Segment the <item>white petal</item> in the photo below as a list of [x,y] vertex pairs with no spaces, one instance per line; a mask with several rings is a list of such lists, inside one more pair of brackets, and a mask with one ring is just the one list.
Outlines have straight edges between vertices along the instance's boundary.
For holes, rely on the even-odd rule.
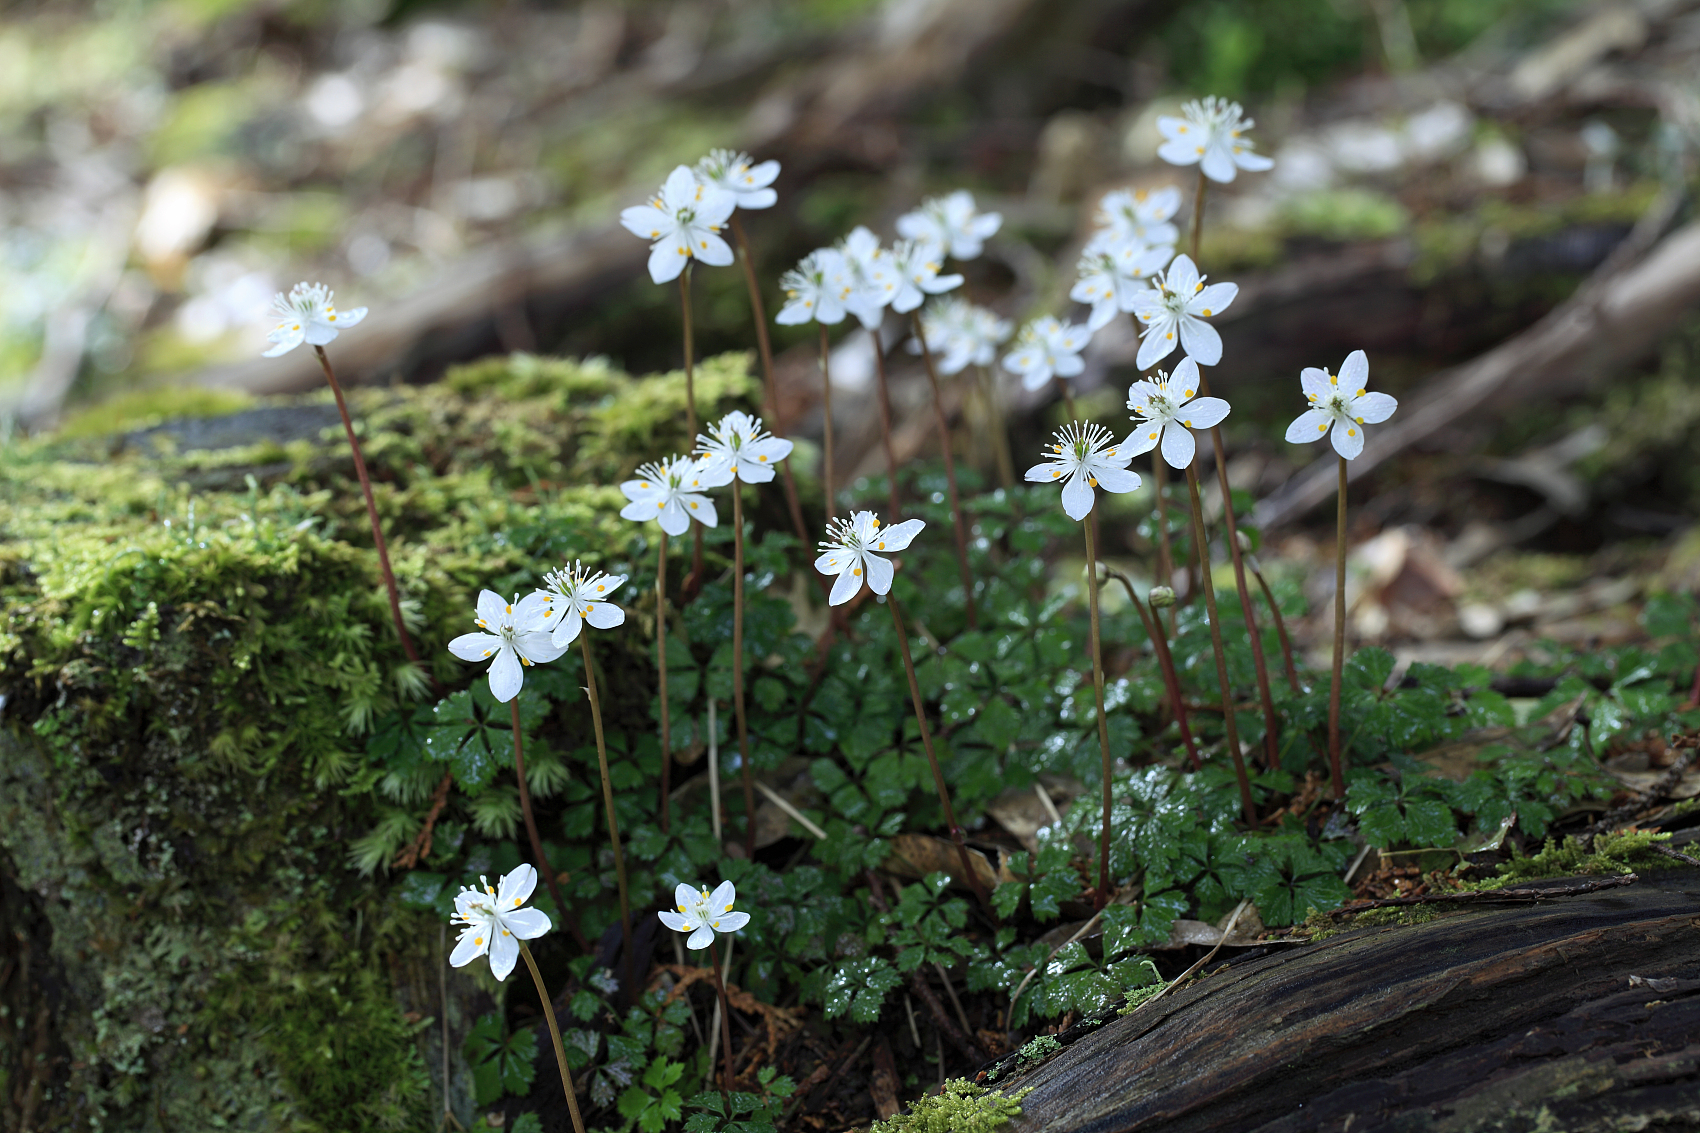
[[680,238],[666,238],[653,245],[648,262],[648,269],[654,282],[658,284],[669,282],[679,277],[690,257],[686,252],[682,250],[685,246]]
[[1397,401],[1390,395],[1372,392],[1354,400],[1351,405],[1352,414],[1368,423],[1380,423],[1390,418],[1397,409]]
[[1238,288],[1236,283],[1212,283],[1195,295],[1187,305],[1188,312],[1203,317],[1213,317],[1229,307],[1237,296]]
[[535,939],[550,931],[552,927],[549,916],[539,909],[527,907],[503,915],[503,920],[516,938],[523,940]]
[[1233,155],[1233,159],[1239,168],[1249,171],[1268,171],[1274,164],[1271,158],[1250,150],[1242,150]]
[[623,624],[625,617],[623,609],[611,602],[599,601],[588,604],[585,619],[592,626],[599,629],[610,629]]
[[657,915],[664,925],[671,930],[681,932],[690,931],[695,927],[694,923],[688,920],[682,915],[671,910],[660,910]]
[[1069,466],[1060,462],[1053,462],[1033,466],[1027,470],[1024,477],[1026,481],[1038,483],[1052,483],[1060,481],[1062,477],[1069,474],[1071,470]]
[[1175,404],[1181,404],[1192,398],[1201,385],[1201,378],[1198,361],[1189,354],[1178,363],[1171,373],[1168,386],[1171,391],[1179,391]]
[[748,925],[751,919],[749,914],[741,911],[736,911],[719,916],[716,930],[723,933],[731,933],[739,931]]
[[1210,145],[1202,158],[1201,168],[1207,177],[1219,183],[1228,183],[1234,181],[1237,171],[1229,145],[1219,142]]
[[1076,472],[1063,487],[1061,497],[1065,512],[1071,518],[1078,521],[1083,519],[1091,512],[1095,499],[1095,493],[1083,474]]
[[496,899],[498,908],[504,915],[510,909],[518,908],[534,891],[537,879],[537,871],[532,865],[523,863],[515,869],[500,878]]
[[673,169],[664,183],[659,194],[666,209],[675,214],[685,208],[699,205],[707,196],[711,189],[700,186],[690,168],[681,164]]
[[777,192],[769,187],[752,191],[741,191],[735,194],[738,207],[748,210],[763,209],[773,206],[777,200]]
[[708,901],[710,908],[717,916],[729,906],[734,905],[736,898],[735,884],[729,880],[723,880],[710,895]]
[[1188,428],[1203,429],[1214,427],[1229,415],[1231,408],[1230,404],[1223,399],[1215,397],[1201,397],[1187,404],[1177,413]]
[[448,961],[455,968],[463,967],[487,951],[490,943],[489,938],[490,929],[486,926],[464,929]]
[[482,633],[471,633],[459,636],[449,642],[447,647],[451,654],[464,661],[475,662],[487,660],[503,645],[503,639],[497,635]]
[[1174,331],[1174,320],[1170,318],[1161,318],[1147,325],[1136,360],[1136,367],[1141,370],[1148,370],[1175,350],[1178,345]]
[[1222,342],[1219,334],[1211,325],[1194,317],[1184,315],[1178,320],[1182,344],[1188,355],[1202,365],[1217,365],[1222,359]]
[[558,646],[553,643],[551,632],[540,628],[537,630],[516,634],[516,647],[521,657],[533,664],[541,664],[554,661],[564,654],[569,646],[564,645]]
[[489,948],[489,952],[492,974],[500,981],[505,981],[517,963],[519,946],[517,938],[496,927],[493,932]]
[[700,924],[684,944],[687,948],[693,950],[701,950],[707,948],[714,941],[714,931],[706,924]]
[[1189,255],[1183,253],[1178,255],[1170,266],[1165,278],[1166,285],[1171,292],[1183,296],[1190,296],[1195,293],[1200,277],[1196,264]]
[[296,329],[292,323],[284,327],[280,327],[269,333],[268,340],[276,344],[262,353],[264,357],[277,357],[294,349],[305,341],[305,328]]
[[338,328],[346,330],[362,322],[369,310],[365,307],[352,308],[354,309],[336,311],[336,324]]
[[876,540],[876,550],[887,552],[894,552],[906,549],[925,527],[925,522],[919,519],[911,519],[892,526],[883,531]]
[[1160,116],[1157,121],[1157,127],[1161,136],[1165,139],[1172,140],[1182,136],[1188,132],[1188,125],[1184,119],[1171,116]]
[[705,526],[712,528],[717,526],[717,513],[713,502],[708,496],[692,493],[688,493],[680,495],[680,501],[690,515]]
[[1201,155],[1197,152],[1197,148],[1191,140],[1183,137],[1164,142],[1158,149],[1158,156],[1164,161],[1183,166],[1196,163]]
[[889,560],[872,553],[864,553],[863,564],[867,572],[867,582],[874,593],[883,595],[889,592],[894,576],[894,566]]
[[506,598],[488,589],[482,589],[476,603],[477,615],[493,630],[506,619],[508,602]]
[[528,632],[543,628],[547,622],[549,610],[553,601],[552,595],[538,590],[522,597],[515,606],[513,616],[515,629],[521,632]]
[[1068,377],[1078,375],[1084,371],[1084,360],[1077,354],[1062,354],[1055,358],[1053,367],[1055,375],[1059,377]]
[[734,262],[735,256],[730,246],[720,237],[711,233],[699,233],[691,250],[691,254],[705,264],[712,266],[725,266]]
[[1366,387],[1368,383],[1369,369],[1366,353],[1360,349],[1350,353],[1342,365],[1339,374],[1341,386],[1349,391],[1355,391]]
[[583,620],[579,614],[569,606],[552,632],[551,641],[555,646],[563,648],[576,640],[582,630]]
[[1316,402],[1328,396],[1333,390],[1326,372],[1317,367],[1306,367],[1301,372],[1301,387],[1309,400]]
[[837,575],[852,553],[845,550],[833,550],[822,553],[815,561],[814,568],[823,575]]
[[1319,409],[1312,408],[1305,411],[1290,424],[1285,433],[1285,440],[1289,443],[1310,443],[1322,437],[1333,419],[1331,415]]
[[[628,520],[642,522],[659,518],[653,501],[649,500],[632,501],[621,509],[620,516]],[[666,524],[663,520],[662,525],[666,529]],[[678,534],[670,530],[670,534]]]
[[861,589],[862,579],[858,566],[848,564],[840,571],[829,596],[829,605],[836,606],[850,601]]
[[1118,445],[1119,449],[1131,456],[1141,455],[1149,451],[1158,444],[1163,426],[1158,421],[1147,424],[1137,424],[1127,438]]
[[1136,490],[1141,484],[1141,477],[1129,469],[1121,468],[1100,468],[1095,470],[1095,477],[1100,488],[1112,493],[1124,493]]
[[[657,513],[646,515],[641,518],[655,518],[664,532],[675,537],[683,534],[689,527],[689,515],[678,499],[672,499]],[[627,515],[623,508],[621,515],[626,518],[640,518]]]
[[1336,422],[1331,432],[1331,440],[1336,451],[1343,457],[1349,460],[1354,459],[1361,453],[1364,445],[1363,427],[1355,422]]
[[1177,469],[1185,469],[1191,465],[1196,454],[1196,443],[1191,431],[1177,424],[1172,424],[1163,431],[1161,446],[1162,456],[1170,466]]
[[497,653],[489,671],[490,691],[497,702],[506,703],[519,693],[523,685],[523,667],[514,649],[504,645]]
[[660,234],[674,231],[675,223],[671,216],[652,206],[645,205],[629,207],[621,211],[620,218],[621,225],[634,234],[651,241],[658,239]]
[[692,909],[701,896],[700,890],[696,887],[685,883],[680,883],[676,885],[674,897],[676,906],[682,911]]
[[318,318],[311,318],[305,321],[305,340],[306,344],[321,346],[333,342],[337,336],[338,330],[334,325],[326,323]]

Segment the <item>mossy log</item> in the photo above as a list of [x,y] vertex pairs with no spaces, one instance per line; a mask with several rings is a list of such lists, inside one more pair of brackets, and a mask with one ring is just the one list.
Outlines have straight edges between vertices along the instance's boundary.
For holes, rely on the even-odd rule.
[[1011,1087],[1034,1087],[1012,1128],[1021,1132],[1120,1133],[1161,1128],[1165,1133],[1426,1130],[1469,1133],[1479,1130],[1700,1128],[1700,870],[1657,871],[1631,886],[1522,906],[1442,915],[1425,923],[1349,930],[1309,946],[1246,955],[1222,965],[1195,984],[1088,1034]]

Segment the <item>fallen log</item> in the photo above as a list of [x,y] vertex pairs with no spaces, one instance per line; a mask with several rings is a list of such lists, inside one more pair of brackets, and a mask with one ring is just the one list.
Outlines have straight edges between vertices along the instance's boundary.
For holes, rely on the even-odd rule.
[[1324,1130],[1464,1130],[1536,1127],[1507,1120],[1547,1113],[1545,1129],[1641,1128],[1664,1122],[1691,1129],[1700,1115],[1700,870],[1672,869],[1628,886],[1514,907],[1464,912],[1419,924],[1350,930],[1311,945],[1230,963],[1183,990],[1090,1033],[1029,1074],[998,1081],[1001,1088],[1034,1087],[1012,1132],[1121,1133],[1160,1128],[1167,1133]]

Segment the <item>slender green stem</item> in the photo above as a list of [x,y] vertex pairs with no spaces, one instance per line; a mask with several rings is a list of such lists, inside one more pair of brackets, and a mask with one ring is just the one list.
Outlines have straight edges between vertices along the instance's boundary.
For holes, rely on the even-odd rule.
[[585,1133],[585,1127],[579,1108],[557,1019],[553,1009],[551,1000],[538,967],[526,943],[522,941],[519,945],[520,952],[530,971],[538,991],[551,1037],[573,1127],[575,1133]]
[[1001,485],[1008,492],[1013,490],[1016,483],[1012,456],[1010,450],[1002,398],[997,379],[986,366],[976,366],[983,395],[986,401],[988,422],[994,445],[994,455]]
[[1112,764],[1104,699],[1104,682],[1101,653],[1099,599],[1096,547],[1096,514],[1095,509],[1083,524],[1087,555],[1087,586],[1089,610],[1089,635],[1098,730],[1101,748],[1102,768],[1102,825],[1100,839],[1099,875],[1095,904],[1096,909],[1102,909],[1110,898],[1109,846],[1112,804]]
[[892,437],[892,413],[879,330],[875,328],[868,328],[875,360],[878,391],[878,402],[882,431],[882,438],[888,472],[889,524],[898,522],[900,514],[896,460]]
[[1189,465],[1186,470],[1193,518],[1194,538],[1204,562],[1202,573],[1202,586],[1212,638],[1215,661],[1221,691],[1226,741],[1234,766],[1246,822],[1255,829],[1257,816],[1238,736],[1232,692],[1226,665],[1222,634],[1211,575],[1208,565],[1207,544],[1197,475],[1195,465]]
[[[694,392],[694,347],[691,285],[693,261],[688,263],[679,277],[680,284],[687,404],[687,451],[694,450],[699,432],[699,423]],[[703,580],[703,533],[700,525],[693,525],[692,568],[682,600],[688,603],[692,595],[701,587]]]
[[[1273,700],[1266,659],[1247,582],[1243,553],[1240,547],[1237,524],[1220,425],[1210,428],[1220,489],[1223,497],[1225,532],[1235,576],[1236,587],[1251,648],[1255,676],[1265,727],[1265,767],[1273,770],[1279,761],[1278,740],[1280,722]],[[1200,369],[1200,394],[1209,395],[1209,381]]]
[[1296,670],[1292,645],[1284,619],[1272,590],[1258,566],[1254,557],[1249,565],[1271,610],[1273,620],[1281,645],[1286,675],[1291,691],[1296,694],[1301,693],[1302,689]]
[[[733,1090],[735,1083],[735,1073],[730,1030],[730,1005],[724,982],[715,941],[711,938],[709,946],[711,967],[720,1001],[721,1035],[724,1071],[723,1098]],[[730,1113],[729,1100],[726,1107]]]
[[669,534],[662,529],[658,551],[656,634],[662,758],[660,797],[660,826],[664,833],[670,830],[670,785],[672,754],[670,738],[670,708],[668,696],[666,561]]
[[830,371],[830,343],[826,324],[819,324],[820,337],[820,354],[823,389],[823,443],[824,447],[822,469],[823,494],[825,517],[829,520],[835,515],[836,503],[833,484],[834,468],[834,436],[832,410],[832,387]]
[[935,365],[931,355],[918,309],[912,313],[912,324],[929,379],[947,478],[947,485],[952,514],[960,577],[964,592],[967,629],[977,629],[977,616],[973,593],[973,577],[968,558],[967,541],[967,526],[961,509],[947,417],[945,413]]
[[1207,194],[1208,180],[1201,167],[1198,176],[1198,183],[1191,229],[1191,257],[1195,264],[1199,263],[1200,243],[1205,203]]
[[1347,458],[1338,457],[1336,579],[1336,591],[1334,609],[1334,635],[1329,710],[1329,748],[1331,783],[1335,798],[1344,800],[1343,755],[1340,734],[1340,709],[1346,629],[1347,492],[1348,480]]
[[911,693],[912,703],[925,752],[932,772],[942,811],[957,849],[964,882],[972,889],[984,910],[995,919],[996,915],[983,884],[972,867],[963,832],[957,822],[940,766],[936,757],[905,629],[899,611],[896,595],[894,590],[886,595],[886,603],[890,609]]
[[363,495],[395,630],[409,660],[417,667],[423,665],[406,629],[400,604],[398,587],[391,565],[386,542],[376,508],[369,475],[342,390],[323,346],[315,345],[314,350],[335,399],[342,420]]
[[[756,331],[759,357],[763,369],[765,414],[774,430],[779,429],[777,392],[774,375],[771,344],[765,314],[765,308],[746,236],[738,212],[731,216],[731,228],[749,295]],[[808,539],[791,465],[787,462],[780,465],[780,472],[788,509],[797,536],[807,547]]]
[[510,701],[515,765],[522,814],[534,857],[547,885],[548,890],[564,922],[568,919],[568,908],[559,891],[554,870],[547,861],[532,808],[523,758],[522,730],[518,706],[519,698],[517,693]]
[[618,821],[612,788],[593,660],[588,644],[588,629],[582,629],[579,637],[586,676],[586,691],[589,699],[596,742],[604,803],[616,873],[621,917],[623,953],[623,975],[626,987],[635,993],[634,970],[634,936],[632,930],[628,886]]
[[1070,420],[1079,420],[1071,386],[1067,379],[1057,375],[1054,379],[1064,399],[1066,412]]
[[744,696],[743,635],[744,609],[744,545],[740,482],[735,476],[732,482],[734,543],[733,700],[740,750],[743,791],[745,799],[745,850],[747,859],[753,859],[755,847],[755,795]]
[[1165,689],[1191,762],[1196,771],[1203,767],[1191,730],[1176,671],[1160,616],[1155,609],[1150,609],[1138,599],[1130,580],[1125,574],[1112,568],[1106,568],[1107,575],[1121,583],[1130,601],[1140,616],[1153,643],[1165,684]]
[[[1160,451],[1153,451],[1154,518],[1157,531],[1157,566],[1160,585],[1172,588],[1174,584],[1174,566],[1166,505],[1166,498],[1168,466]],[[1170,630],[1174,631],[1177,625],[1178,603],[1170,608]],[[1161,619],[1161,612],[1154,611],[1153,616]]]

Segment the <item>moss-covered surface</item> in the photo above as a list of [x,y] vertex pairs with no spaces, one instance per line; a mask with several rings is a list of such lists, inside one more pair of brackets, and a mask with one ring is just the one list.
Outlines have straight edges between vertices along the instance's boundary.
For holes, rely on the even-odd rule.
[[[161,407],[143,403],[45,443],[10,448],[0,460],[0,588],[6,608],[0,623],[0,868],[28,894],[28,908],[8,902],[9,931],[46,925],[52,957],[35,956],[37,976],[60,991],[45,1064],[8,1051],[6,1073],[39,1080],[38,1128],[426,1129],[442,1110],[415,1035],[438,1013],[435,975],[442,920],[429,903],[400,900],[398,880],[379,869],[416,830],[432,784],[368,760],[373,723],[427,697],[432,679],[459,688],[471,677],[442,647],[467,619],[478,587],[516,577],[538,560],[626,547],[614,484],[641,453],[683,446],[684,386],[681,374],[634,380],[603,366],[521,358],[461,371],[439,387],[355,392],[384,523],[428,675],[413,670],[396,643],[341,429],[211,451],[178,451],[145,437],[119,449],[114,433],[158,424]],[[705,412],[744,403],[752,388],[743,355],[700,366],[696,394]],[[470,823],[512,836],[511,787],[480,811],[452,807],[437,829],[440,861]],[[540,794],[562,789],[560,761],[539,744]]]
[[991,1133],[1022,1112],[1020,1102],[1032,1089],[1028,1088],[1007,1096],[960,1079],[945,1082],[942,1093],[925,1096],[914,1103],[909,1112],[896,1115],[888,1121],[875,1122],[872,1127],[873,1133]]

